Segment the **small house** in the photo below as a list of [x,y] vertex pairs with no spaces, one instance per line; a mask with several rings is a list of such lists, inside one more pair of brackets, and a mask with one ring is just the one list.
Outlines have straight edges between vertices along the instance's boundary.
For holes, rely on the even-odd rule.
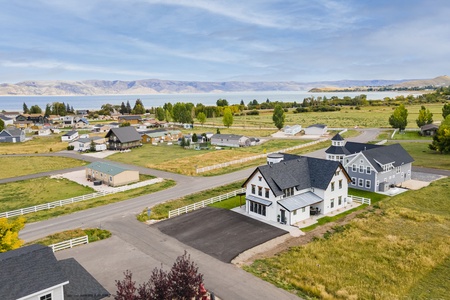
[[64,142],[70,142],[75,140],[79,138],[79,134],[78,131],[73,130],[71,131],[70,131],[61,136],[61,140]]
[[11,126],[14,124],[14,119],[7,116],[3,114],[0,114],[0,118],[3,122],[4,123],[4,127]]
[[133,170],[128,169],[118,165],[112,163],[100,162],[94,162],[86,166],[86,176],[87,180],[92,181],[101,181],[103,184],[114,187],[128,184],[138,182],[139,180],[139,171]]
[[287,135],[293,136],[297,134],[298,133],[300,133],[302,129],[301,125],[295,125],[291,126],[287,125],[284,129],[284,133]]
[[4,129],[1,131],[0,132],[0,142],[7,142],[11,143],[22,142],[25,140],[25,133],[23,130],[14,128],[7,128],[9,129]]
[[225,147],[241,147],[250,146],[250,139],[247,137],[242,135],[226,134],[215,134],[210,138],[211,145]]
[[317,135],[322,136],[320,135],[325,135],[327,131],[328,130],[327,125],[321,124],[313,124],[315,125],[311,125],[304,129],[305,135]]
[[81,138],[80,136],[80,138],[69,143],[69,146],[73,146],[75,148],[72,150],[82,152],[89,151],[91,150],[91,146],[93,145],[95,149],[95,151],[103,151],[107,149],[105,138],[99,137],[85,138]]
[[137,115],[122,115],[118,117],[118,120],[120,124],[125,123],[130,123],[131,125],[135,125],[140,124],[142,120],[141,116]]
[[420,134],[423,136],[434,136],[439,128],[440,127],[435,124],[427,124],[425,125],[420,127]]

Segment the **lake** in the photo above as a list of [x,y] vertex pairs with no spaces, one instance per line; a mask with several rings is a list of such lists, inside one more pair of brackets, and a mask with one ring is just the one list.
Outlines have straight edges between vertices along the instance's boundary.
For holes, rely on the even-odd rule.
[[146,108],[162,106],[166,103],[189,102],[196,104],[201,103],[205,105],[216,105],[217,99],[226,99],[229,104],[239,104],[242,100],[246,104],[255,99],[259,102],[264,102],[268,99],[272,101],[291,102],[295,101],[299,103],[303,102],[303,99],[311,96],[318,97],[326,96],[328,98],[335,96],[341,98],[345,96],[354,97],[363,94],[367,95],[367,100],[376,100],[388,97],[393,98],[400,95],[408,95],[408,92],[341,92],[319,93],[312,93],[305,91],[269,91],[265,92],[234,92],[212,93],[172,94],[125,95],[65,96],[0,96],[0,111],[22,111],[24,101],[29,108],[34,105],[38,105],[44,111],[47,104],[55,102],[63,102],[72,106],[75,110],[84,109],[100,109],[102,105],[108,103],[114,105],[119,105],[128,101],[133,107],[136,99],[140,99]]

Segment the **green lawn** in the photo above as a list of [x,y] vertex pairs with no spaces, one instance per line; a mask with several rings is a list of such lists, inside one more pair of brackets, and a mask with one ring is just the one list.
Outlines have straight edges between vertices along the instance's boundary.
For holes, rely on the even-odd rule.
[[420,131],[418,130],[416,131],[404,131],[400,133],[398,132],[394,135],[393,140],[432,140],[432,137],[430,136],[424,136],[420,135]]
[[292,247],[287,251],[271,258],[256,261],[245,269],[253,274],[278,286],[308,299],[447,299],[450,286],[448,275],[450,256],[449,239],[450,241],[450,202],[447,197],[450,186],[450,177],[432,183],[430,186],[417,191],[410,191],[378,202],[379,208],[361,215],[334,233],[300,247]]
[[53,234],[43,238],[27,243],[27,245],[34,244],[39,244],[47,246],[69,240],[87,235],[89,243],[91,243],[96,241],[105,239],[111,237],[111,231],[95,228],[81,229],[77,229],[69,230]]
[[435,151],[430,150],[428,147],[429,143],[417,142],[412,142],[410,143],[401,143],[402,147],[414,158],[413,166],[427,167],[439,169],[445,169],[450,170],[450,154],[441,154]]
[[0,172],[0,179],[20,176],[56,170],[70,168],[74,167],[83,166],[87,164],[85,161],[62,157],[32,156],[5,156],[0,158],[0,164],[5,172]]

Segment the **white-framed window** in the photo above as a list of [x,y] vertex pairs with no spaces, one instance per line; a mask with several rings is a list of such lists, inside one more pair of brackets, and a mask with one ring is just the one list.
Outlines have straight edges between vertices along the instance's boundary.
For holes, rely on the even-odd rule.
[[111,175],[109,179],[111,182],[113,179],[113,177]]
[[261,215],[266,216],[266,206],[263,205],[253,201],[249,201],[250,203],[250,211],[257,214]]
[[334,199],[333,197],[330,201],[330,208],[334,208]]
[[367,188],[371,188],[371,181],[370,180],[366,180],[365,183],[365,187]]
[[261,196],[262,198],[262,189],[264,189],[260,186],[258,186],[258,196]]
[[366,169],[366,174],[370,174],[371,173],[371,169],[370,166],[367,166]]
[[294,195],[294,188],[292,187],[290,188],[288,188],[283,191],[284,195],[283,193],[283,197],[288,197],[292,195]]
[[258,176],[258,180],[261,181],[262,181],[262,177],[260,176]]
[[397,167],[396,169],[396,173],[399,174],[401,171],[401,167]]
[[339,196],[338,199],[338,205],[340,206],[342,203],[342,196]]
[[331,182],[331,191],[334,191],[335,189],[335,182]]
[[251,193],[254,194],[256,193],[256,186],[252,184],[251,187]]
[[297,215],[297,210],[294,210],[293,213],[294,216]]
[[335,176],[338,176],[340,174],[340,170],[338,168],[336,172],[335,171]]
[[363,187],[364,180],[361,178],[359,178],[358,181],[358,186]]
[[351,180],[352,180],[351,184],[354,185],[356,185],[356,177],[352,177]]
[[269,198],[270,197],[269,194],[270,189],[266,188],[265,191],[265,198]]
[[364,173],[364,167],[365,166],[361,165],[359,167],[359,173]]
[[352,172],[357,172],[357,168],[356,164],[353,164],[352,167]]
[[39,297],[39,300],[52,300],[52,293],[48,293],[48,294],[43,295]]
[[341,188],[343,187],[342,180],[339,180],[339,189],[343,189]]
[[304,206],[302,209],[303,214],[304,213],[306,209],[305,208]]

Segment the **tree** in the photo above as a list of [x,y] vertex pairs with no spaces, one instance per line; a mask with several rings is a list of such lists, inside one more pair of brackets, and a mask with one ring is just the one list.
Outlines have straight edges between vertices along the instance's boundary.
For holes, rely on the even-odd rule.
[[121,106],[119,110],[119,112],[123,115],[127,113],[127,106],[126,108],[124,101],[123,103],[122,101]]
[[202,112],[198,113],[197,118],[197,119],[201,124],[203,127],[203,123],[204,124],[206,120],[206,116],[205,113]]
[[129,122],[124,122],[120,124],[119,127],[127,127],[131,126],[131,123]]
[[400,104],[394,111],[392,115],[389,118],[389,123],[393,128],[397,128],[401,131],[405,129],[407,124],[407,120],[408,112],[404,105]]
[[132,109],[131,110],[131,106],[129,102],[130,101],[127,101],[126,108],[126,113],[129,113],[127,114],[131,113]]
[[90,152],[96,152],[96,145],[94,141],[95,140],[91,140],[90,147]]
[[228,107],[227,106],[224,110],[223,121],[224,126],[228,127],[229,128],[233,123],[233,116],[230,108]]
[[42,110],[38,105],[34,105],[29,109],[29,113],[32,114],[38,114],[42,113]]
[[278,129],[279,129],[283,128],[285,120],[285,114],[283,109],[281,105],[279,104],[277,104],[274,109],[273,117],[272,118],[275,125]]
[[20,217],[15,220],[11,221],[6,218],[0,218],[0,253],[8,251],[13,250],[22,246],[23,242],[19,237],[19,231],[24,228],[25,222],[25,218]]
[[155,117],[160,121],[164,121],[165,117],[165,113],[163,108],[161,107],[157,107],[155,113]]
[[27,105],[24,101],[23,106],[23,112],[24,114],[28,114],[29,112],[29,110]]
[[219,106],[225,107],[229,105],[227,100],[225,99],[219,99],[216,101],[216,105]]
[[193,133],[192,137],[192,141],[195,142],[199,141],[198,140],[198,137],[196,133]]
[[143,104],[141,100],[139,99],[137,99],[133,108],[132,113],[135,114],[145,114],[145,109]]
[[441,153],[450,153],[450,115],[448,115],[443,122],[442,122],[433,138],[432,144],[429,145],[429,149],[437,151]]
[[450,115],[450,103],[446,103],[446,105],[445,103],[442,109],[442,113],[443,119],[446,119],[447,116]]
[[148,282],[142,284],[137,287],[135,281],[133,281],[131,271],[127,270],[124,274],[125,278],[122,280],[116,280],[116,286],[117,290],[114,296],[114,300],[170,300],[174,299],[181,300],[190,300],[200,296],[200,286],[203,286],[203,275],[198,272],[198,268],[195,263],[190,260],[190,256],[185,251],[184,255],[178,257],[168,273],[160,269],[155,268],[152,272]]
[[419,111],[418,120],[417,118],[416,122],[419,128],[427,124],[431,124],[433,121],[432,116],[434,115],[429,111],[431,110],[427,109],[423,106],[421,106],[421,108]]
[[0,131],[4,129],[5,127],[4,122],[1,118],[0,120]]
[[49,117],[50,116],[52,112],[51,111],[51,106],[48,104],[47,103],[45,110],[45,116]]

